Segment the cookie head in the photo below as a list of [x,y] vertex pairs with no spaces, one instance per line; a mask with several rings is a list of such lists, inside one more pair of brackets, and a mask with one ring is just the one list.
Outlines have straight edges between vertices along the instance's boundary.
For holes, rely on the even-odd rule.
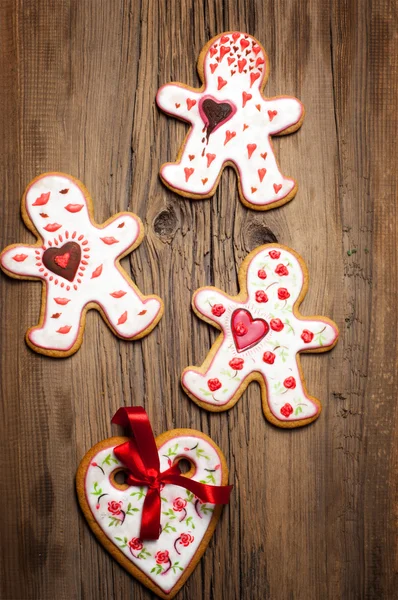
[[61,174],[46,174],[36,179],[28,186],[23,199],[23,207],[36,229],[45,240],[69,231],[73,233],[77,220],[79,223],[86,222],[89,218],[87,201],[84,191],[74,179]]
[[220,91],[223,96],[228,96],[228,89],[233,87],[250,94],[252,90],[259,89],[264,80],[267,69],[267,57],[263,49],[256,39],[247,34],[238,32],[231,32],[222,34],[213,40],[206,53],[204,60],[204,72],[207,88],[215,93]]

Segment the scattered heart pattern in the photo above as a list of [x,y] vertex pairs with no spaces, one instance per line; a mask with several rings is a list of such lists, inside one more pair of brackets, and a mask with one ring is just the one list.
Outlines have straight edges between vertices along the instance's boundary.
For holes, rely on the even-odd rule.
[[[226,164],[234,165],[239,175],[241,196],[245,204],[264,210],[293,197],[296,190],[295,182],[281,174],[270,141],[271,136],[301,123],[303,108],[298,100],[285,96],[268,100],[262,95],[267,72],[266,65],[266,56],[259,42],[252,36],[238,32],[220,34],[200,58],[200,70],[204,75],[204,89],[192,90],[182,84],[170,84],[162,87],[156,97],[160,108],[191,123],[192,127],[185,146],[180,151],[178,163],[167,163],[161,167],[161,179],[179,194],[197,197],[207,196],[209,188],[213,190],[217,187],[220,174]],[[208,155],[216,155],[218,160],[208,165]],[[206,177],[208,181],[205,188],[203,182]],[[281,187],[275,192],[274,184]],[[249,150],[255,144],[256,150]],[[175,108],[176,101],[181,107]],[[192,173],[185,169],[195,169]]]

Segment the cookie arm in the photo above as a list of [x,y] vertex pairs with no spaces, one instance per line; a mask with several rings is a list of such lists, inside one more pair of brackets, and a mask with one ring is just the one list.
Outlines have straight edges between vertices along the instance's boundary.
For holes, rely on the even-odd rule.
[[1,268],[11,276],[22,277],[20,278],[31,277],[43,278],[45,270],[41,262],[42,252],[39,246],[19,245],[10,245],[0,254],[0,260]]
[[265,109],[267,117],[269,120],[269,133],[273,135],[283,133],[288,133],[290,132],[285,130],[291,130],[292,132],[299,128],[304,117],[304,107],[300,101],[293,97],[283,97],[265,101]]
[[196,291],[193,297],[192,304],[194,310],[215,323],[222,326],[230,319],[232,310],[238,305],[235,300],[229,296],[221,292],[216,287],[203,287]]
[[131,248],[137,241],[142,239],[144,232],[143,224],[139,218],[131,213],[120,213],[107,221],[99,231],[99,238],[106,248],[114,250],[115,256],[121,256],[126,250]]
[[201,97],[200,93],[191,90],[179,84],[170,83],[163,86],[159,89],[156,97],[156,101],[159,108],[165,112],[178,118],[191,122],[199,116],[199,101]]
[[321,318],[319,319],[300,319],[296,321],[296,325],[295,327],[300,338],[301,346],[299,351],[323,349],[329,349],[334,346],[339,335],[337,325],[330,320]]

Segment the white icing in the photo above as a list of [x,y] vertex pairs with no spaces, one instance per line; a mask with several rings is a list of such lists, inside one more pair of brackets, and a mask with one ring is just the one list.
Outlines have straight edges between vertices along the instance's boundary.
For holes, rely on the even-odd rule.
[[[180,161],[163,165],[160,172],[163,180],[174,189],[197,196],[208,196],[214,187],[224,163],[230,160],[239,171],[241,191],[246,202],[259,207],[266,207],[285,198],[295,187],[294,180],[283,176],[278,167],[269,138],[296,124],[303,116],[303,106],[296,98],[282,97],[266,99],[262,96],[261,87],[266,71],[267,58],[255,38],[241,33],[235,43],[232,39],[232,34],[221,34],[207,51],[204,61],[205,88],[203,92],[189,90],[181,84],[168,84],[160,88],[157,95],[157,105],[169,114],[190,122],[192,126],[184,147]],[[230,101],[236,106],[236,113],[211,134],[207,144],[204,124],[199,109],[200,100],[210,95],[219,102]],[[217,64],[216,59],[220,57],[220,46],[227,46],[230,50]],[[247,60],[246,71],[239,73],[238,60]],[[243,93],[252,95],[243,108]],[[259,78],[251,85],[250,74],[259,74]],[[227,132],[237,134],[225,144]],[[249,41],[249,46],[242,51],[239,43]],[[218,91],[219,77],[227,83]],[[216,155],[208,167],[207,154]],[[256,145],[249,159],[248,145]],[[224,35],[229,39],[224,45],[220,41]],[[187,179],[186,169],[195,169]],[[228,64],[228,57],[235,58],[233,64]],[[276,111],[277,114],[269,116],[268,111]],[[213,74],[210,67],[218,64]],[[255,67],[258,60],[265,62]],[[259,49],[256,55],[252,48]],[[188,100],[196,103],[187,105]],[[248,66],[254,66],[251,72]]]
[[[259,249],[251,261],[247,271],[247,287],[248,295],[245,301],[239,302],[214,288],[202,288],[194,295],[194,304],[197,311],[220,326],[223,332],[222,344],[214,355],[211,363],[204,373],[192,366],[184,371],[182,380],[184,388],[197,399],[212,406],[224,406],[238,393],[246,377],[255,372],[261,375],[266,385],[266,399],[271,412],[278,420],[287,421],[307,419],[316,415],[319,409],[304,390],[297,363],[297,352],[333,346],[338,336],[337,326],[321,318],[297,318],[293,313],[293,306],[298,298],[304,283],[304,275],[299,261],[294,255],[278,246],[270,245]],[[254,319],[262,318],[270,325],[272,319],[280,319],[284,328],[279,332],[272,329],[252,348],[238,352],[231,328],[233,312],[239,308],[247,309]],[[240,371],[233,368],[228,364],[233,358],[244,359],[243,367]],[[219,318],[212,313],[212,306],[222,304],[226,311]],[[219,380],[221,387],[213,392],[209,387],[208,381],[215,378]],[[257,303],[255,294],[259,291],[265,292],[268,298],[267,302]],[[287,300],[279,300],[277,291],[282,288],[287,289],[290,296]],[[265,363],[263,357],[265,352],[272,352],[275,356],[273,364]],[[288,275],[278,275],[275,270],[279,264],[288,268]],[[306,343],[302,337],[304,329],[314,334],[313,339]],[[281,410],[287,403],[293,410],[289,415],[282,414]],[[292,376],[296,387],[285,387],[284,382]],[[279,258],[271,258],[269,253],[275,251],[280,254]],[[258,274],[260,270],[266,274],[266,279],[261,279]]]
[[[19,245],[10,246],[3,251],[0,264],[9,272],[22,277],[28,276],[42,279],[46,285],[44,322],[29,331],[28,335],[32,345],[45,349],[66,352],[74,346],[82,326],[82,311],[88,303],[94,302],[101,308],[114,331],[122,338],[132,339],[153,324],[162,306],[156,297],[140,297],[124,271],[117,267],[117,260],[137,239],[140,233],[140,222],[133,213],[120,213],[100,227],[92,223],[84,193],[76,181],[65,175],[43,175],[26,190],[25,209],[43,242],[43,246]],[[82,250],[81,261],[72,283],[43,266],[42,259],[45,249],[57,247],[61,248],[66,242],[78,242]],[[51,193],[46,204],[35,204],[42,194]],[[44,229],[50,225],[61,225],[54,233]],[[123,296],[116,298],[110,295],[116,292],[126,292]],[[104,243],[111,237],[118,241],[111,244]],[[27,256],[20,262],[16,261],[15,257]],[[68,193],[61,194],[66,188]]]
[[[94,518],[105,534],[123,553],[130,561],[166,593],[174,587],[194,556],[206,532],[212,518],[214,505],[197,502],[195,507],[196,498],[185,489],[174,485],[167,485],[161,490],[162,504],[161,524],[162,532],[158,540],[152,541],[142,540],[143,546],[150,555],[139,558],[134,556],[124,538],[128,541],[140,537],[140,528],[146,487],[129,486],[125,491],[112,486],[109,476],[115,469],[121,466],[113,452],[113,446],[96,454],[88,467],[85,479],[85,492],[87,501]],[[214,447],[200,437],[178,435],[159,447],[160,471],[166,471],[170,465],[168,461],[174,461],[178,456],[187,457],[194,463],[196,470],[192,478],[197,481],[202,481],[211,485],[222,485],[222,468],[219,455]],[[150,571],[156,567],[155,555],[159,551],[168,551],[171,563],[176,567],[163,574]],[[108,509],[110,501],[121,502],[122,509],[126,514],[130,503],[130,511],[121,523],[117,518],[122,519],[124,515],[112,515]],[[182,498],[186,503],[185,510],[177,511],[173,510],[173,503],[176,498]],[[184,533],[190,534],[193,539],[186,547],[176,540]],[[163,564],[163,569],[167,568],[169,564]],[[176,551],[175,542],[180,554]],[[104,475],[98,465],[103,468]]]

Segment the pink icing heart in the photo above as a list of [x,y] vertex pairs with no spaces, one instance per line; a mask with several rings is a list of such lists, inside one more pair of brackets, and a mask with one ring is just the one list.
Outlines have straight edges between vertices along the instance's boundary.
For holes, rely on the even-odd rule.
[[232,333],[237,351],[241,352],[257,345],[267,334],[269,330],[269,324],[264,320],[259,318],[257,319],[253,319],[251,313],[245,309],[236,309],[232,315],[231,322]]

